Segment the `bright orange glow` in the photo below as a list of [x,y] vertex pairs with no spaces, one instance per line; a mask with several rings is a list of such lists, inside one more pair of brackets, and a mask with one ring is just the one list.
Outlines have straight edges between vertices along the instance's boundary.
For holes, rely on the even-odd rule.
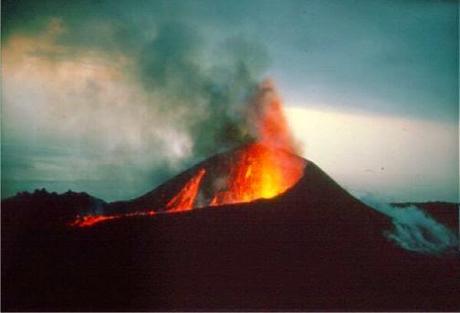
[[260,87],[258,92],[250,108],[252,116],[253,122],[255,124],[257,140],[268,147],[281,149],[294,154],[297,152],[296,146],[283,110],[282,102],[277,94],[271,81],[265,81]]
[[156,214],[154,211],[150,211],[146,212],[134,212],[122,214],[108,215],[95,215],[77,216],[76,220],[70,223],[69,226],[74,227],[89,227],[99,223],[102,222],[109,220],[119,219],[123,217],[144,216],[152,216]]
[[199,189],[201,181],[206,172],[205,169],[200,169],[196,176],[192,177],[185,185],[178,194],[169,201],[166,206],[166,210],[169,212],[178,212],[190,210],[193,208]]
[[247,202],[262,198],[268,199],[276,196],[284,192],[296,183],[302,175],[304,165],[303,160],[282,150],[271,148],[259,143],[255,143],[248,146],[237,154],[236,163],[230,169],[230,171],[225,188],[215,194],[210,203],[211,206],[215,206],[234,203]]
[[236,155],[236,159],[229,170],[225,188],[216,192],[209,205],[214,206],[232,203],[247,202],[262,198],[272,198],[284,192],[298,181],[303,174],[303,170],[305,165],[303,160],[295,155],[296,149],[289,127],[282,108],[282,103],[270,81],[266,81],[260,86],[259,91],[252,103],[249,113],[251,121],[254,125],[257,139],[255,143],[248,145]]
[[119,218],[119,216],[99,215],[88,215],[86,216],[78,217],[75,221],[70,224],[70,226],[79,227],[89,227],[101,222],[114,219]]

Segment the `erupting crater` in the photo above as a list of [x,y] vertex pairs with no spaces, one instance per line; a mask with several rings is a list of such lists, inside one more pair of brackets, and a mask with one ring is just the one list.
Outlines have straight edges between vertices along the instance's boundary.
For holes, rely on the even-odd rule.
[[[244,144],[236,149],[203,162],[193,168],[185,179],[174,178],[155,190],[137,199],[121,203],[117,203],[116,207],[130,207],[129,213],[120,213],[109,215],[78,218],[72,225],[77,226],[90,226],[101,221],[128,216],[143,215],[152,215],[156,213],[170,213],[188,211],[196,208],[222,206],[228,204],[250,202],[259,199],[267,199],[275,197],[283,193],[291,187],[302,177],[306,164],[306,160],[297,156],[298,150],[283,112],[282,103],[269,80],[260,85],[258,91],[248,105],[246,114],[247,128],[253,139],[251,142]],[[171,193],[171,189],[178,190]]]
[[284,192],[298,181],[303,173],[303,169],[305,165],[303,160],[280,149],[274,149],[259,143],[253,143],[238,152],[236,157],[237,161],[229,170],[229,174],[224,188],[216,192],[210,203],[211,206],[244,202],[250,202],[262,198],[266,199],[274,197]]

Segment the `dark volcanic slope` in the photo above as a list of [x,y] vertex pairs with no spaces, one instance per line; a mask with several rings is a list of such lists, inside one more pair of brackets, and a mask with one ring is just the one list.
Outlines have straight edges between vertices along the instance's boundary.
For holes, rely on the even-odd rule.
[[40,231],[21,238],[15,244],[21,248],[13,254],[9,249],[2,248],[2,310],[114,310],[370,310],[460,310],[457,292],[460,288],[458,280],[458,259],[438,258],[410,254],[396,247],[382,236],[382,230],[390,228],[388,220],[350,196],[311,162],[301,181],[283,196],[274,199],[217,208],[196,210],[184,213],[128,218],[105,222],[89,228]]
[[1,201],[2,238],[10,242],[17,236],[21,237],[28,233],[33,233],[43,229],[52,229],[61,228],[75,219],[78,214],[90,214],[100,212],[107,203],[100,199],[93,197],[86,193],[78,193],[70,191],[60,194],[47,192],[44,188],[31,193],[27,192],[18,193],[16,196]]

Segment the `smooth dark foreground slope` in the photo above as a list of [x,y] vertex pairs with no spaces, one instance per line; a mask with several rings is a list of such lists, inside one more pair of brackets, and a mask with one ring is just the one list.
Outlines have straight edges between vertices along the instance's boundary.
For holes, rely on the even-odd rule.
[[75,311],[120,310],[390,310],[456,310],[460,308],[457,295],[460,285],[458,281],[458,260],[450,258],[439,258],[410,254],[400,249],[384,238],[383,231],[392,228],[387,219],[351,197],[313,164],[309,163],[301,181],[288,192],[279,198],[238,205],[200,210],[184,213],[122,219],[99,224],[91,228],[31,231],[11,242],[2,242],[2,310],[71,310]]

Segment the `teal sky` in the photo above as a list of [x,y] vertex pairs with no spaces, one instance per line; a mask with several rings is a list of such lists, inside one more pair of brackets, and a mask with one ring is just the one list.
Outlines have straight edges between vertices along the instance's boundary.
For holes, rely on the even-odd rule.
[[[19,191],[43,186],[53,190],[84,190],[108,200],[120,199],[139,195],[197,161],[217,151],[233,138],[220,137],[223,130],[214,124],[237,124],[232,109],[242,102],[251,86],[267,76],[275,81],[292,118],[292,112],[326,112],[335,119],[325,119],[323,134],[311,134],[315,129],[303,129],[295,119],[296,134],[305,145],[304,156],[311,157],[343,185],[399,201],[458,200],[458,1],[452,1],[191,1],[3,1],[2,6],[2,45],[3,69],[2,122],[2,198]],[[345,147],[379,152],[383,143],[395,152],[383,159],[383,153],[352,152],[367,156],[354,163]],[[359,123],[348,130],[357,136],[329,131],[342,123]],[[364,124],[377,127],[372,137],[362,137]],[[391,174],[370,177],[365,175],[385,166]],[[346,143],[332,154],[330,143],[335,141]],[[403,137],[395,130],[395,126],[406,129]],[[364,144],[357,146],[353,138]]]

